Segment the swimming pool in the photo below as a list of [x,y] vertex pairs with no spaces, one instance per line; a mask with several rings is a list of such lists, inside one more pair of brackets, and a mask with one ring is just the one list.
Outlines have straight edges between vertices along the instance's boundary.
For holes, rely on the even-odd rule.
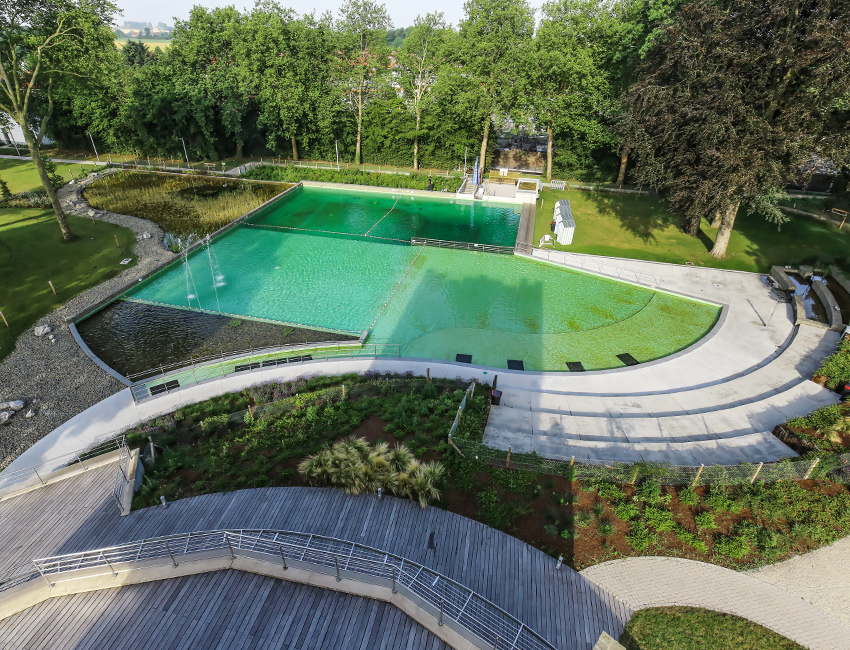
[[417,198],[403,204],[404,211],[381,232],[400,235],[389,240],[366,235],[383,226],[406,197],[366,192],[351,193],[304,188],[291,200],[285,200],[230,231],[126,293],[129,300],[284,323],[327,331],[358,334],[368,331],[368,343],[398,343],[402,356],[456,361],[457,355],[468,355],[476,365],[506,368],[509,360],[522,362],[525,370],[565,371],[578,362],[586,370],[620,367],[633,362],[643,363],[669,355],[694,344],[714,326],[721,307],[524,257],[411,245],[407,236],[420,236],[420,227],[433,232],[488,238],[488,243],[517,237],[513,206],[481,210],[486,206],[440,202],[435,208]]

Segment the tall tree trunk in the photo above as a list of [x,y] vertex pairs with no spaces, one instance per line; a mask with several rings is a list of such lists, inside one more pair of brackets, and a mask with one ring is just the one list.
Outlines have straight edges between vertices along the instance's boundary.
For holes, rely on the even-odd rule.
[[552,181],[552,170],[553,148],[553,131],[550,124],[547,128],[548,141],[547,144],[546,176],[546,181]]
[[298,151],[295,136],[291,134],[291,144],[293,160],[296,161],[299,159],[298,156]]
[[361,164],[362,161],[361,156],[361,141],[362,119],[363,97],[363,82],[361,81],[358,92],[357,119],[357,132],[356,141],[355,160],[355,164]]
[[691,236],[696,238],[698,235],[700,230],[702,218],[701,216],[693,216],[688,219],[687,226],[687,233]]
[[59,202],[55,189],[51,183],[42,161],[32,133],[25,124],[22,129],[24,134],[25,140],[29,148],[33,162],[35,165],[43,187],[46,192],[63,235],[63,240],[71,242],[74,238],[67,221],[66,216]]
[[626,148],[624,148],[620,158],[620,164],[619,171],[617,179],[617,184],[620,185],[624,184],[626,170],[629,157],[629,150]]
[[480,153],[480,168],[481,176],[483,179],[483,174],[485,163],[488,141],[490,124],[490,120],[489,111],[485,123],[483,133],[482,143]]
[[415,135],[414,145],[413,168],[415,170],[419,170],[419,162],[418,158],[419,146],[419,133],[421,116],[421,112],[417,110],[416,114]]
[[711,255],[718,259],[722,259],[726,257],[726,252],[740,204],[736,202],[730,205],[723,214],[714,245],[711,251]]
[[237,141],[236,146],[235,158],[240,159],[244,157],[243,152],[243,144],[241,141]]

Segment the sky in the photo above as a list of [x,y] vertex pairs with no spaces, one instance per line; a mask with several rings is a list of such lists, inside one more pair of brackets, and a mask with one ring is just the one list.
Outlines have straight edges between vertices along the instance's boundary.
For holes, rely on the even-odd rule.
[[[116,19],[119,24],[124,20],[150,22],[155,26],[159,21],[172,25],[174,17],[186,19],[193,5],[199,4],[208,7],[233,5],[240,9],[253,7],[254,0],[117,0],[117,4],[123,12],[123,16]],[[463,0],[432,0],[424,5],[406,0],[385,0],[385,4],[395,27],[403,27],[412,25],[416,16],[425,13],[442,11],[445,15],[447,22],[457,25],[463,14]],[[343,0],[309,0],[305,1],[279,0],[282,6],[292,8],[299,13],[309,13],[315,9],[317,16],[330,9],[335,15]],[[542,0],[531,0],[531,5],[536,8],[540,6]]]

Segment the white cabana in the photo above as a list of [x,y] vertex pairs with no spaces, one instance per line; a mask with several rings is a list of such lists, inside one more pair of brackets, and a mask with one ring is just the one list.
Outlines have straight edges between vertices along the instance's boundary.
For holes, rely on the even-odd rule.
[[572,215],[571,208],[569,201],[565,199],[556,202],[553,217],[555,224],[555,233],[558,243],[564,245],[569,245],[572,243],[576,225]]

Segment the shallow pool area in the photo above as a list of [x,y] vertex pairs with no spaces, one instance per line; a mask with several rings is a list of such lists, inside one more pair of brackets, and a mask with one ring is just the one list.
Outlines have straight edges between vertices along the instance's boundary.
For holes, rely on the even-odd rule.
[[[343,192],[321,188],[301,188],[140,283],[122,296],[124,300],[192,311],[287,324],[299,328],[357,336],[366,333],[365,343],[397,345],[401,357],[465,362],[483,366],[541,371],[596,370],[644,363],[673,354],[694,344],[710,331],[721,314],[720,306],[518,255],[470,251],[411,243],[411,238],[434,235],[499,245],[516,240],[519,217],[513,206],[487,205],[375,192]],[[154,317],[145,327],[173,327],[174,319],[163,319],[161,326]]]

